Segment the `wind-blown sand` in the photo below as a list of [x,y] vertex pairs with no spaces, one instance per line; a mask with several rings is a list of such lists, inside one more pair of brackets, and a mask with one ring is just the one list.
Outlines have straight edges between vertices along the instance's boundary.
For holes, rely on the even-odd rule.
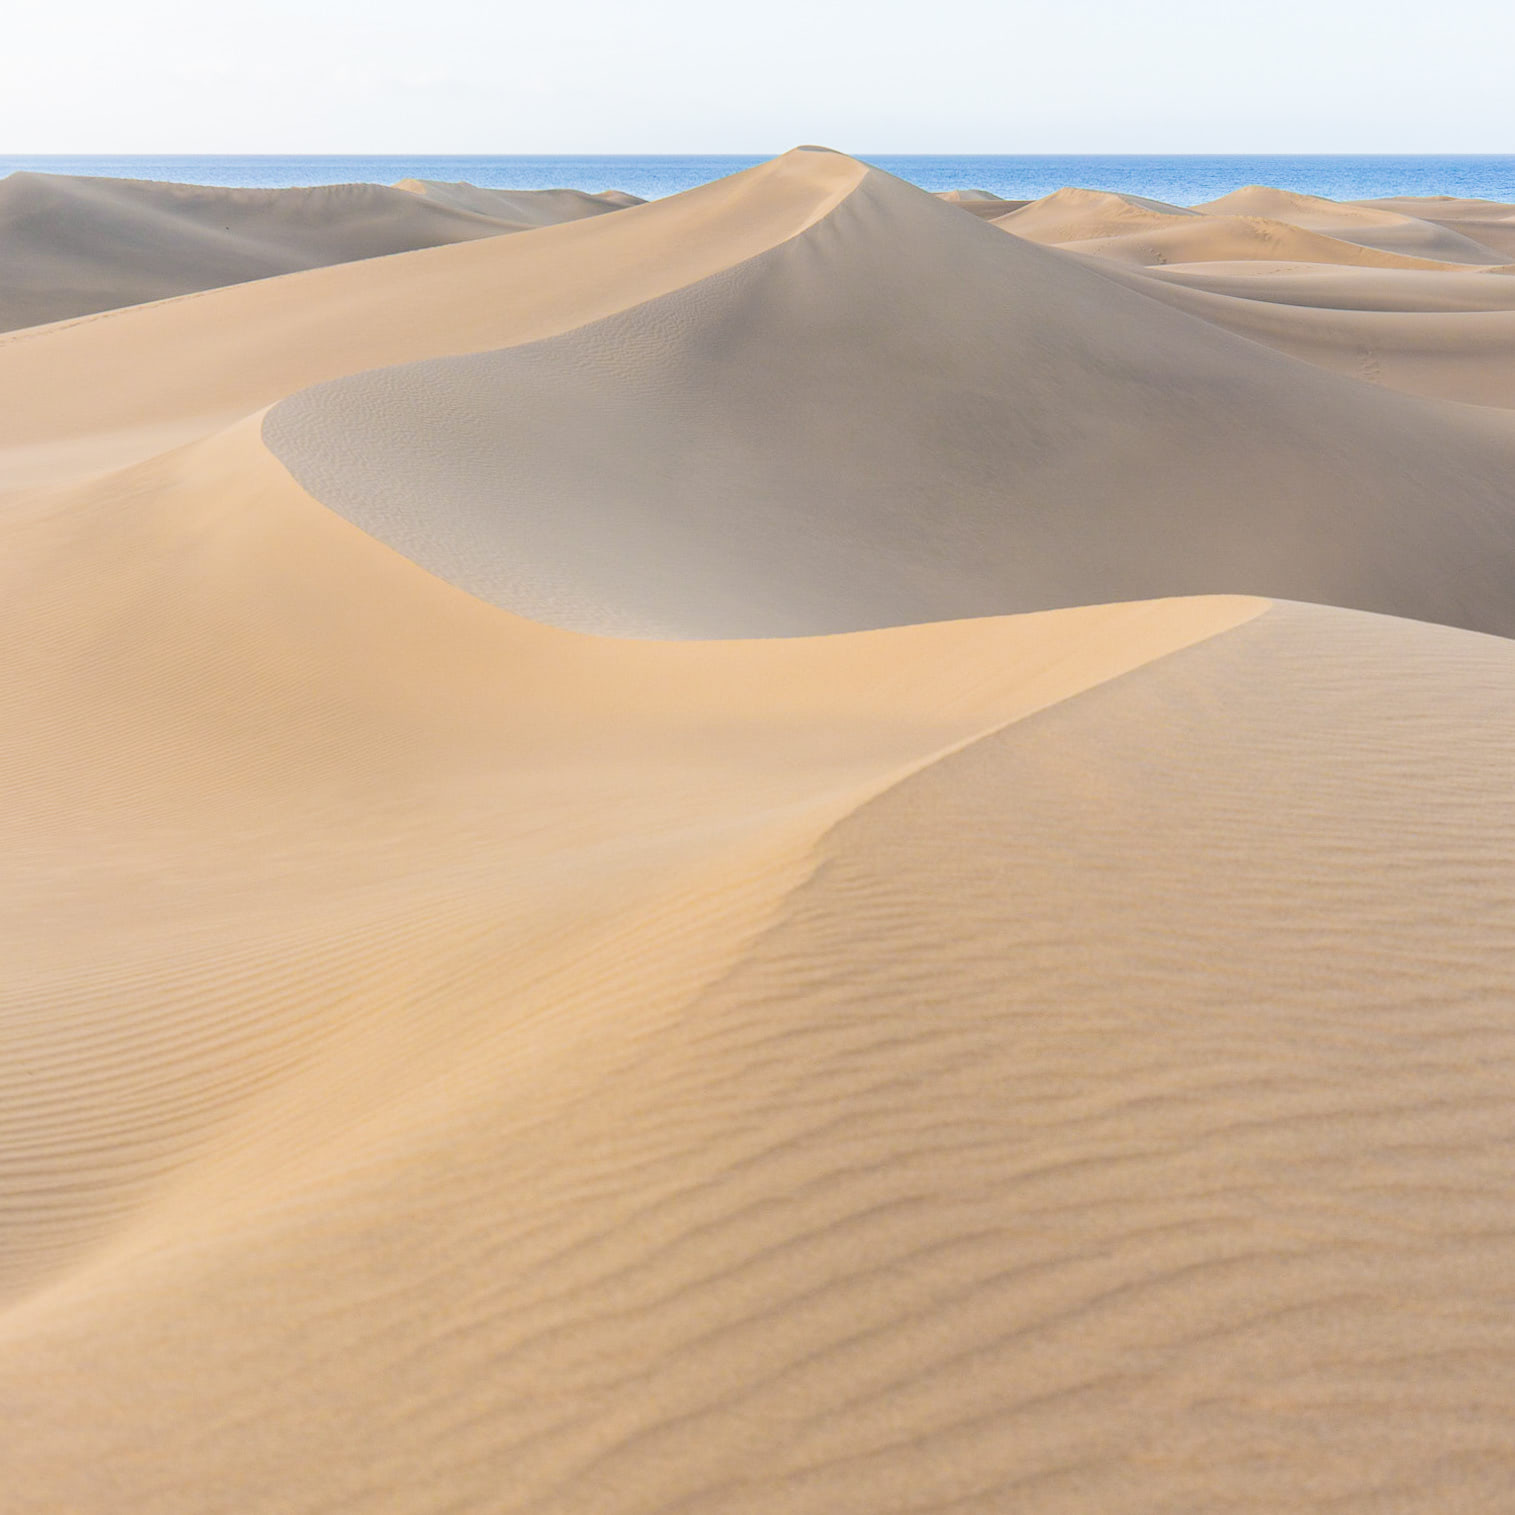
[[[1289,306],[1272,274],[1252,297],[1026,240],[838,155],[806,150],[682,197],[503,237],[301,272],[16,335],[0,345],[0,626],[0,894],[0,1458],[8,1512],[376,1512],[1503,1511],[1515,1472],[1514,1135],[1515,665],[1511,571],[1515,422],[1492,389],[1472,405],[1351,377],[1326,304]],[[1373,295],[1503,283],[1482,271],[1316,269],[1307,281],[1371,275]],[[1309,362],[1237,324],[1286,310],[1317,319]]]

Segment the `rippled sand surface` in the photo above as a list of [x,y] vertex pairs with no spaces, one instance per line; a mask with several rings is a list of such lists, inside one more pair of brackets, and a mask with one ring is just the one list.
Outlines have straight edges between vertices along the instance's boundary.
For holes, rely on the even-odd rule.
[[[426,1512],[846,1512],[1505,1511],[1515,1480],[1515,995],[1515,423],[1499,205],[1437,201],[1339,205],[1255,190],[1195,209],[1072,192],[1002,214],[971,213],[835,153],[806,149],[687,194],[606,214],[543,202],[534,228],[285,273],[0,336],[0,1479],[6,1512]],[[1217,245],[1235,221],[1291,226],[1286,258]],[[470,185],[386,190],[464,218],[491,210]],[[1131,257],[1152,236],[1204,257]]]

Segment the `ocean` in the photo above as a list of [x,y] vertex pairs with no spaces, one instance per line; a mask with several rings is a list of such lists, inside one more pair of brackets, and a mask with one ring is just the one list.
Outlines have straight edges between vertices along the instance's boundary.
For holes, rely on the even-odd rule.
[[[1032,199],[1068,185],[1136,194],[1183,205],[1209,200],[1246,184],[1261,184],[1338,199],[1437,194],[1515,201],[1515,155],[1199,155],[1163,156],[867,155],[859,156],[930,191],[976,187],[1010,199]],[[0,154],[0,176],[19,169],[69,174],[137,178],[211,185],[277,187],[353,182],[391,183],[407,177],[468,181],[478,185],[507,188],[568,187],[594,191],[616,188],[650,199],[672,194],[765,160],[764,156],[448,156],[428,155],[344,156],[69,156]]]

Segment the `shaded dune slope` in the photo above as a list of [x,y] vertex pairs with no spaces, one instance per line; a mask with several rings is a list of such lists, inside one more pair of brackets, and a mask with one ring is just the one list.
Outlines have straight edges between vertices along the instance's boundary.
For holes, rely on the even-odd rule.
[[263,437],[312,494],[440,576],[526,615],[588,630],[647,635],[730,636],[812,633],[1086,603],[1216,591],[1278,595],[1498,631],[1515,630],[1515,432],[1502,415],[1416,400],[1299,364],[1106,277],[1062,253],[1009,238],[901,182],[872,171],[827,214],[788,241],[698,283],[544,342],[351,376],[282,401],[266,417]]

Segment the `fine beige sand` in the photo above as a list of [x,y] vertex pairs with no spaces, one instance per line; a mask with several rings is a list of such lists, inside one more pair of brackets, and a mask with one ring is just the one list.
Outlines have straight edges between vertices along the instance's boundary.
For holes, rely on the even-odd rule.
[[[1157,270],[1023,237],[838,154],[806,149],[686,195],[495,237],[325,266],[11,334],[0,352],[0,1486],[6,1513],[918,1515],[922,1512],[1504,1512],[1515,1476],[1515,1096],[1515,646],[1515,425],[1495,345],[1452,374],[1453,319],[1483,331],[1512,310],[1459,290],[1515,287],[1480,266]],[[1358,344],[1395,340],[1402,372],[1353,371]],[[1418,320],[1441,335],[1412,362]]]

